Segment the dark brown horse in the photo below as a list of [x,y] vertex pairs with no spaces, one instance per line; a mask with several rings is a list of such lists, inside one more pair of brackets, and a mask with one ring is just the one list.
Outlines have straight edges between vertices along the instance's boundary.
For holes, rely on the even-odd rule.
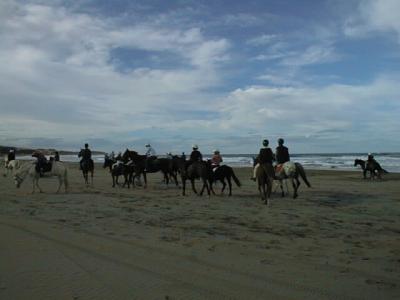
[[374,160],[370,161],[366,161],[359,159],[355,159],[354,164],[354,166],[360,165],[363,171],[363,178],[366,179],[366,173],[369,172],[370,172],[370,178],[373,179],[376,177],[379,179],[381,179],[381,174],[385,173],[389,173],[386,170],[381,167],[379,163]]
[[134,170],[133,166],[128,166],[124,164],[119,164],[121,165],[114,166],[117,161],[114,159],[112,159],[107,156],[105,156],[104,165],[103,163],[103,168],[109,168],[113,183],[111,187],[115,187],[115,184],[119,184],[118,180],[119,176],[123,176],[125,180],[124,181],[123,186],[124,188],[127,183],[129,189],[130,187],[130,182],[131,182]]
[[[213,170],[212,171],[212,180],[210,184],[210,188],[212,192],[213,190],[213,183],[219,180],[222,184],[221,194],[223,193],[226,187],[226,184],[225,179],[228,183],[229,191],[229,196],[232,196],[232,184],[231,179],[233,179],[237,186],[240,188],[241,184],[239,180],[236,176],[233,169],[229,166],[225,165],[222,165]],[[209,168],[212,169],[211,162],[209,159],[207,162]]]
[[[89,174],[90,172],[91,180],[91,185],[93,185],[94,166],[94,163],[92,159],[82,159],[82,160],[80,163],[80,167],[82,171],[86,186],[87,185],[89,185]],[[83,148],[78,155],[78,157],[83,157],[83,150],[84,152]]]
[[202,161],[196,162],[191,163],[182,158],[175,158],[175,162],[177,163],[181,177],[182,183],[182,194],[185,195],[186,189],[186,180],[190,180],[192,188],[195,194],[198,194],[195,185],[195,179],[200,179],[203,183],[202,188],[199,195],[203,195],[204,189],[206,189],[209,196],[211,191],[215,194],[212,188],[212,171],[207,162]]
[[177,175],[177,168],[173,163],[172,159],[166,158],[154,158],[156,159],[149,158],[145,155],[140,155],[135,151],[131,151],[127,148],[122,157],[123,161],[126,162],[130,160],[132,161],[135,171],[135,173],[132,179],[133,181],[135,177],[140,177],[140,175],[143,175],[144,181],[144,187],[147,188],[147,173],[153,173],[161,171],[163,174],[165,183],[168,185],[171,177],[174,179],[176,186],[178,186]]

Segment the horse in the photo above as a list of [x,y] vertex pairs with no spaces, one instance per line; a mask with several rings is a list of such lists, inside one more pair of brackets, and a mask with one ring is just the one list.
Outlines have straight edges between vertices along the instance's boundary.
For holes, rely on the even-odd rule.
[[[233,169],[230,166],[224,165],[217,167],[213,169],[212,173],[212,179],[210,185],[212,192],[213,190],[212,186],[214,182],[219,181],[222,183],[221,195],[223,193],[226,187],[226,185],[225,178],[228,183],[229,191],[229,196],[232,196],[232,188],[231,177],[239,188],[241,184],[239,180],[236,176]],[[208,167],[212,169],[211,162],[210,160],[207,160]]]
[[[91,184],[93,187],[93,180],[94,168],[94,164],[92,159],[82,159],[81,163],[80,161],[80,166],[85,182],[86,185],[89,185],[89,181],[88,177],[89,171],[91,175]],[[78,157],[83,157],[83,151],[84,151],[83,149],[79,152]]]
[[109,168],[112,177],[112,181],[113,181],[112,187],[115,187],[115,184],[119,184],[118,180],[119,176],[124,176],[125,181],[124,182],[123,187],[127,184],[128,184],[128,188],[130,188],[130,184],[133,174],[133,170],[134,172],[133,166],[128,167],[124,164],[116,165],[117,160],[109,158],[106,154],[104,161],[103,168]]
[[307,178],[305,171],[303,167],[300,163],[296,163],[289,161],[284,163],[279,167],[275,170],[275,177],[278,181],[279,179],[282,195],[283,198],[284,194],[284,193],[282,181],[284,179],[289,179],[291,182],[294,190],[293,195],[294,199],[298,197],[298,193],[297,192],[300,185],[299,176],[301,177],[308,187],[312,187]]
[[3,174],[4,177],[7,177],[9,173],[13,174],[19,168],[21,164],[19,160],[14,160],[8,161],[7,155],[5,158],[5,170]]
[[140,155],[135,151],[131,151],[127,148],[122,157],[123,161],[126,162],[130,160],[132,161],[135,170],[135,174],[132,179],[133,181],[135,177],[139,177],[142,173],[144,180],[144,188],[148,187],[147,186],[147,173],[154,173],[160,171],[163,173],[165,183],[168,185],[170,176],[174,179],[176,186],[178,186],[177,175],[177,169],[173,162],[173,160],[169,158],[160,158],[150,159],[145,155]]
[[[283,187],[283,180],[288,179],[290,180],[294,189],[293,196],[294,199],[298,197],[298,193],[297,192],[300,185],[299,175],[309,188],[311,185],[307,179],[305,171],[303,167],[300,163],[296,163],[290,161],[283,163],[280,167],[275,169],[272,174],[273,174],[273,180],[279,180],[279,185],[281,189],[281,194],[283,198],[285,195]],[[253,158],[253,166],[257,165],[257,158]]]
[[44,173],[43,177],[41,177],[40,172],[37,171],[36,167],[36,163],[32,162],[29,162],[23,165],[15,172],[14,179],[16,187],[19,188],[27,176],[31,177],[33,189],[32,190],[32,194],[35,193],[35,187],[37,187],[40,193],[44,193],[43,192],[39,185],[39,178],[47,178],[55,176],[58,178],[59,185],[58,186],[57,193],[59,193],[62,185],[64,183],[65,193],[69,192],[68,191],[68,170],[66,166],[62,163],[58,161],[53,161],[49,172]]
[[274,174],[273,166],[269,164],[263,164],[258,167],[256,173],[256,180],[258,185],[258,189],[261,197],[261,199],[265,204],[269,206],[270,204],[269,198],[270,198],[272,190],[272,186],[273,182]]
[[360,159],[355,159],[354,164],[354,166],[360,165],[363,171],[363,178],[366,179],[366,174],[369,170],[370,174],[370,178],[374,180],[375,176],[380,179],[381,179],[381,174],[384,173],[388,174],[388,171],[387,171],[381,167],[379,163],[378,163],[374,160],[369,161],[365,161]]
[[195,194],[198,194],[195,185],[195,179],[201,179],[203,183],[202,188],[199,195],[203,195],[204,189],[207,189],[208,196],[210,196],[210,190],[214,195],[215,193],[212,188],[212,169],[208,166],[207,162],[202,161],[194,162],[187,166],[188,162],[184,158],[176,157],[175,161],[178,167],[178,170],[181,176],[182,186],[182,195],[185,196],[186,192],[186,180],[190,180],[191,182],[192,189]]

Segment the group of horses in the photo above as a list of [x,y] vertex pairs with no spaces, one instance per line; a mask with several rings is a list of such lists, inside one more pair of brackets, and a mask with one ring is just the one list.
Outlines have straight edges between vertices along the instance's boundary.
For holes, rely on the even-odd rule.
[[[218,181],[222,182],[221,195],[228,185],[230,197],[232,194],[232,180],[239,188],[241,184],[234,171],[230,166],[224,165],[214,168],[209,160],[190,163],[180,156],[173,156],[169,158],[149,158],[134,151],[127,149],[118,160],[106,155],[104,161],[103,168],[108,168],[112,178],[112,186],[115,187],[121,175],[124,179],[122,186],[141,185],[141,177],[144,181],[144,188],[147,188],[147,173],[161,172],[167,186],[172,180],[178,187],[178,176],[180,177],[182,186],[182,195],[186,195],[186,183],[189,179],[194,194],[202,195],[206,190],[208,195],[215,194],[213,186]],[[281,196],[285,195],[283,183],[286,179],[291,182],[293,189],[293,198],[297,198],[301,178],[307,186],[311,187],[302,164],[289,161],[283,164],[278,171],[268,164],[262,165],[257,169],[256,176],[259,193],[265,204],[269,204],[274,180],[278,181],[281,191]],[[8,162],[5,158],[5,170],[4,177],[13,172],[15,185],[19,188],[26,177],[32,178],[32,192],[34,193],[37,188],[42,192],[38,181],[43,175],[38,172],[35,161],[22,163],[17,160]],[[64,184],[66,193],[68,189],[68,169],[62,162],[52,161],[51,170],[43,177],[58,177],[58,193]],[[371,179],[376,177],[381,179],[381,174],[388,173],[378,164],[356,159],[353,166],[361,165],[364,177],[369,171]],[[83,160],[80,165],[85,182],[89,186],[89,172],[93,184],[94,163]],[[200,179],[202,186],[199,194],[196,188],[195,179]],[[256,158],[253,165],[257,163]]]
[[143,177],[145,189],[147,186],[147,173],[162,172],[164,181],[168,185],[172,179],[176,186],[178,186],[178,176],[180,176],[182,187],[182,194],[185,195],[186,191],[186,182],[188,179],[191,183],[193,191],[197,194],[195,183],[195,179],[200,179],[203,184],[199,194],[202,195],[206,189],[209,196],[211,193],[215,194],[213,184],[219,180],[222,184],[222,194],[228,184],[229,190],[229,195],[232,195],[232,178],[238,187],[242,185],[236,176],[232,168],[226,165],[223,165],[214,170],[210,161],[194,162],[191,164],[183,158],[178,156],[173,156],[170,158],[149,158],[145,155],[141,155],[134,151],[127,149],[118,159],[114,159],[106,154],[105,158],[103,168],[109,168],[112,179],[112,185],[114,188],[118,181],[119,176],[123,176],[124,180],[123,186],[135,185],[135,181],[140,183],[140,178]]

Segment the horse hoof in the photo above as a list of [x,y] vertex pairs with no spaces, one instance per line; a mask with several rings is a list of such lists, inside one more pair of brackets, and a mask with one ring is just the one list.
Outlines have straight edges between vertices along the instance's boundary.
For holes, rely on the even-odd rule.
[[293,194],[293,199],[295,199],[299,196],[296,194],[294,196]]

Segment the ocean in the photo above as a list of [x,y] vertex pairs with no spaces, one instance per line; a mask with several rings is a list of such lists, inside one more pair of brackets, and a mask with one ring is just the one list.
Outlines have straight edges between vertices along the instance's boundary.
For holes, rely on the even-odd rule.
[[[333,169],[342,170],[356,170],[361,167],[354,167],[354,161],[356,158],[367,160],[367,153],[325,153],[323,154],[291,154],[291,160],[302,164],[306,169],[335,170]],[[385,169],[390,172],[400,173],[400,153],[374,153],[374,157],[381,165]],[[256,157],[256,154],[224,154],[223,157],[224,163],[233,167],[252,167],[252,157]],[[61,155],[61,160],[69,162],[78,162],[79,160],[78,155]],[[96,163],[101,163],[105,160],[103,155],[94,155],[93,158]],[[20,156],[16,159],[33,159],[29,156]],[[211,158],[211,155],[204,155],[204,159]]]

